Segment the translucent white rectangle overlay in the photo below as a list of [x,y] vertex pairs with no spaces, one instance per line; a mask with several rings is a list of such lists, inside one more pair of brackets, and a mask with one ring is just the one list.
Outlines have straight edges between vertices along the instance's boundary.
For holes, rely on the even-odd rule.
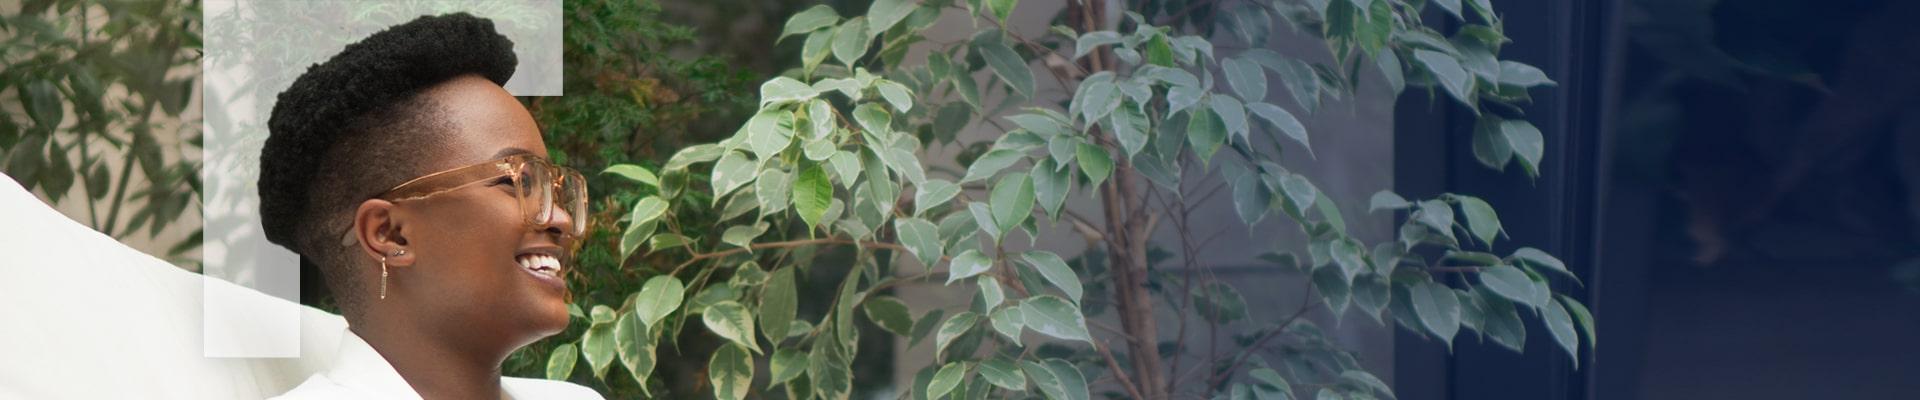
[[289,301],[284,304],[261,304],[258,298],[216,288],[220,285],[204,285],[203,356],[221,358],[301,357],[300,273],[296,254],[266,241],[259,218],[256,186],[260,148],[268,134],[266,122],[277,95],[311,65],[327,60],[345,46],[378,31],[426,15],[465,12],[494,21],[497,30],[512,40],[519,65],[505,88],[516,96],[561,96],[562,25],[560,0],[369,1],[207,0],[203,7],[205,56],[202,60],[205,148],[201,180],[205,182],[204,279],[222,279]]

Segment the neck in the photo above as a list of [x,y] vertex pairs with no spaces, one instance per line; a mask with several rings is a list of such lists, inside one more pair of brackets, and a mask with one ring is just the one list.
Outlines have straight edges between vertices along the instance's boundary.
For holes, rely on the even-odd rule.
[[473,336],[430,332],[415,324],[393,323],[369,314],[361,323],[350,323],[350,329],[375,349],[423,399],[496,399],[502,397],[500,366],[512,350],[496,346],[475,345],[461,340]]

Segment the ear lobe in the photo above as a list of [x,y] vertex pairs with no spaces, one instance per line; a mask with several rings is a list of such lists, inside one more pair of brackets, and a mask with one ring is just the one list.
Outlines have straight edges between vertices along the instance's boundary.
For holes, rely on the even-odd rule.
[[361,203],[354,215],[352,233],[357,240],[359,249],[373,260],[383,260],[388,266],[403,266],[412,264],[413,254],[409,251],[403,251],[408,243],[401,231],[406,222],[406,213],[389,200],[371,199]]

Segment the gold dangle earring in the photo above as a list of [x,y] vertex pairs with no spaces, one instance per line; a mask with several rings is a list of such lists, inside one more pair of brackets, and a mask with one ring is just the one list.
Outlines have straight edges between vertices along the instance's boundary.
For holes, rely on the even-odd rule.
[[[383,300],[386,298],[389,274],[386,255],[381,258],[381,274],[382,280],[381,282],[379,298]],[[406,254],[406,249],[399,249],[390,255],[392,257],[398,257]]]

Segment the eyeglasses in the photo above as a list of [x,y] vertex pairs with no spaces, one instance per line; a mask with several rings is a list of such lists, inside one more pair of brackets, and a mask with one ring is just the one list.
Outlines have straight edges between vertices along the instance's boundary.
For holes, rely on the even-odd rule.
[[[424,198],[506,178],[511,180],[519,209],[528,230],[539,231],[555,217],[555,211],[566,213],[571,220],[563,233],[577,239],[584,234],[588,224],[586,181],[577,170],[553,164],[542,158],[523,154],[425,175],[406,182],[374,197],[396,203]],[[342,245],[353,245],[356,240],[350,228],[342,237]]]

